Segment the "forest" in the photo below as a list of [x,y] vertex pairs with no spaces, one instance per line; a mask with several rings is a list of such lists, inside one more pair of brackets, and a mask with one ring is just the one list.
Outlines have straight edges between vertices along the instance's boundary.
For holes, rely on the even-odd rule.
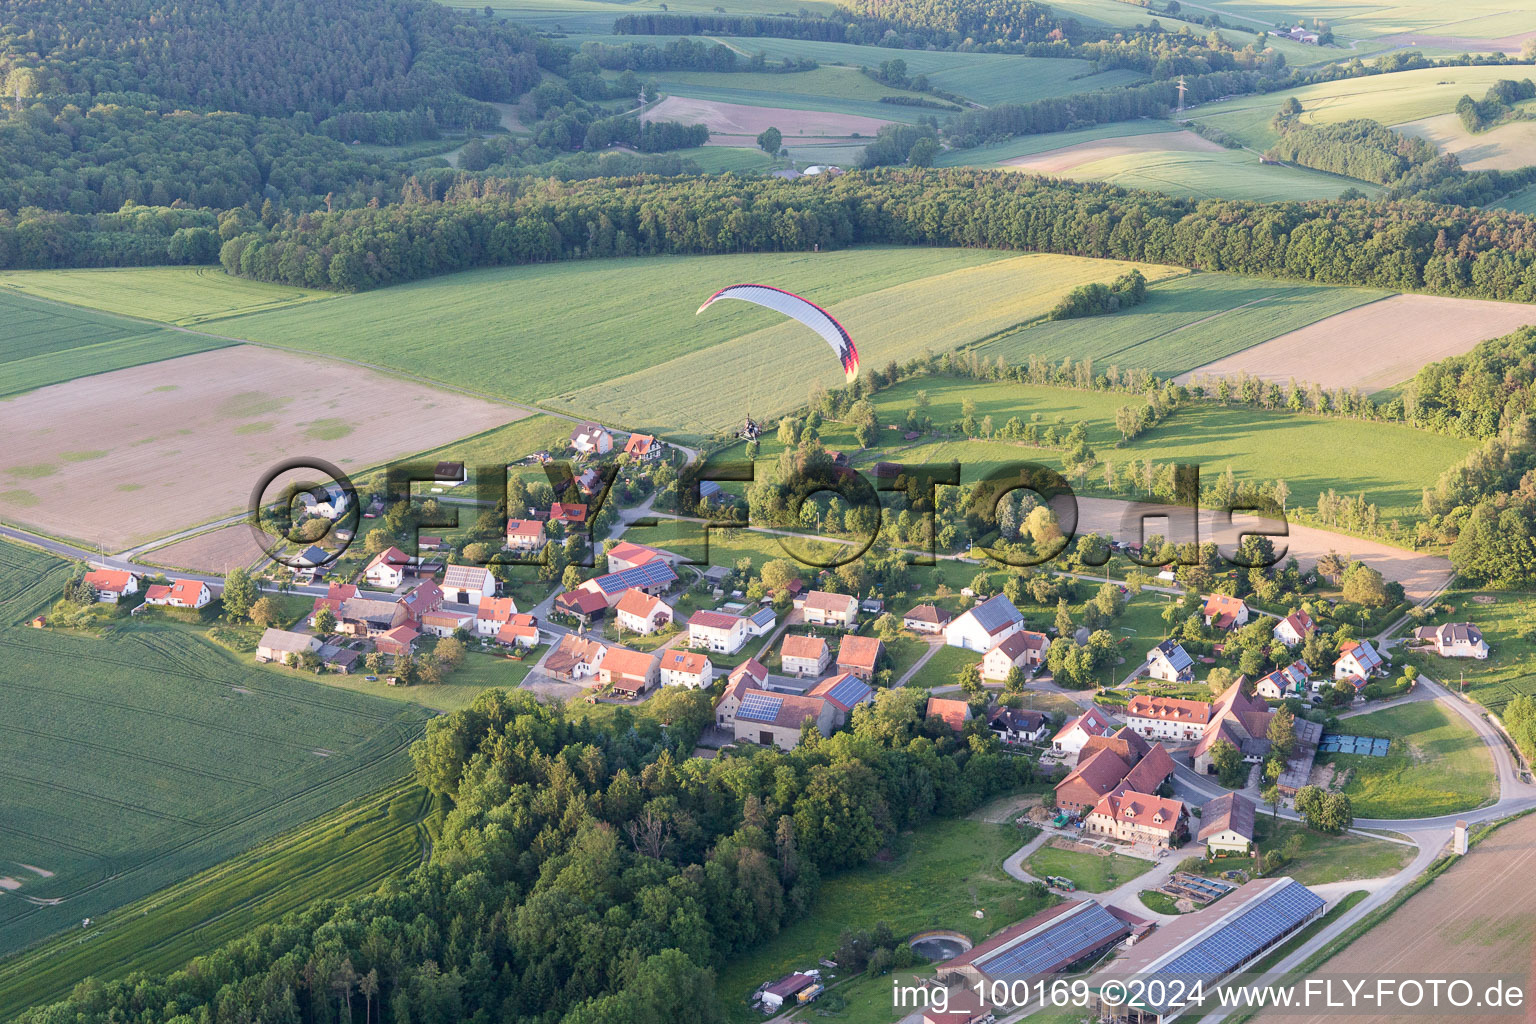
[[464,710],[434,720],[412,750],[418,782],[453,801],[428,863],[403,880],[346,901],[324,901],[199,958],[174,974],[81,984],[65,1002],[24,1013],[20,1024],[305,1022],[323,1024],[364,1016],[381,1024],[449,1024],[468,1020],[581,1024],[702,1024],[720,1019],[713,971],[811,911],[821,877],[872,859],[893,836],[938,815],[960,815],[1031,780],[1032,760],[1005,756],[981,722],[957,737],[938,719],[922,719],[925,691],[894,689],[854,711],[851,727],[823,740],[812,727],[791,753],[767,749],[713,759],[686,757],[712,713],[708,693],[669,688],[652,700],[668,700],[666,728],[621,709],[607,728],[570,720],[562,707],[539,704],[530,694],[489,691]]

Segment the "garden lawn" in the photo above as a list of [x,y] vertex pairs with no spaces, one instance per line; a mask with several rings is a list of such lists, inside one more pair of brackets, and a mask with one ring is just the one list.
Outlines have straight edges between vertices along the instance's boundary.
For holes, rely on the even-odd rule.
[[1082,850],[1066,850],[1047,844],[1035,852],[1024,864],[1030,875],[1043,879],[1047,876],[1060,876],[1072,880],[1080,890],[1097,893],[1107,891],[1146,872],[1154,866],[1153,862],[1116,853],[1101,854]]
[[[978,941],[1002,927],[1037,911],[1056,900],[1033,896],[1027,886],[1005,875],[1001,862],[1033,836],[1033,830],[960,819],[934,821],[897,840],[889,861],[877,861],[823,879],[808,917],[790,925],[750,954],[737,957],[720,972],[717,989],[731,1021],[755,1019],[745,1000],[758,985],[833,954],[843,929],[870,929],[885,920],[899,938],[930,929],[953,929]],[[985,914],[980,920],[972,915],[977,909]]]
[[957,684],[960,671],[968,664],[979,664],[982,657],[980,653],[964,648],[944,645],[938,648],[935,653],[912,678],[908,685],[930,689],[941,686]]
[[1317,885],[1350,880],[1379,878],[1395,874],[1411,861],[1415,853],[1413,847],[1351,833],[1329,835],[1312,830],[1298,822],[1283,819],[1273,820],[1267,806],[1261,805],[1256,812],[1256,839],[1261,850],[1280,849],[1295,836],[1300,836],[1300,848],[1295,858],[1287,861],[1276,873],[1290,876],[1305,885]]
[[[1467,694],[1494,713],[1501,713],[1505,705],[1516,696],[1536,694],[1536,594],[1528,592],[1485,590],[1458,585],[1442,594],[1434,605],[1447,605],[1452,610],[1427,617],[1421,624],[1434,626],[1443,622],[1472,622],[1478,626],[1491,650],[1486,660],[1441,658],[1433,653],[1408,654],[1401,645],[1394,650],[1400,660],[1405,657],[1427,675],[1452,689],[1460,688],[1464,679]],[[1419,623],[1410,622],[1404,631],[1408,636]]]
[[1421,701],[1342,720],[1337,731],[1343,734],[1392,738],[1386,758],[1347,754],[1320,754],[1318,760],[1352,773],[1343,791],[1350,798],[1356,818],[1414,818],[1449,814],[1484,806],[1497,798],[1497,781],[1491,754],[1479,735],[1459,718],[1430,701]]

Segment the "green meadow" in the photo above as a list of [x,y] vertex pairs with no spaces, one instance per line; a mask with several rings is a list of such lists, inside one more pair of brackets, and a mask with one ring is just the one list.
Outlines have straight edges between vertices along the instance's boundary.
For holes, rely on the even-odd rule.
[[0,288],[79,306],[111,310],[124,315],[184,326],[334,297],[333,293],[254,281],[230,276],[215,265],[109,269],[61,269],[42,271],[13,271],[0,273]]
[[1369,184],[1292,165],[1260,165],[1254,152],[1225,149],[1213,152],[1155,151],[1119,155],[1082,164],[1059,175],[1076,180],[1099,181],[1126,188],[1161,192],[1176,196],[1197,199],[1217,198],[1275,202],[1336,198],[1349,187],[1374,194],[1380,189]]
[[705,100],[761,107],[780,108],[858,115],[886,120],[915,122],[925,112],[923,108],[879,102],[883,96],[920,97],[917,93],[885,86],[851,68],[823,67],[808,71],[787,73],[761,72],[718,73],[714,72],[668,71],[656,73],[658,85],[663,93]]
[[1355,817],[1389,819],[1423,817],[1454,813],[1483,806],[1497,799],[1498,785],[1491,754],[1480,736],[1457,715],[1430,701],[1420,701],[1342,720],[1338,733],[1392,739],[1387,757],[1335,753],[1318,756],[1319,761],[1349,775],[1342,791],[1350,797]]
[[[1436,612],[1422,621],[1426,626],[1446,622],[1472,622],[1478,626],[1491,650],[1486,660],[1442,658],[1430,652],[1405,655],[1426,674],[1452,689],[1464,689],[1471,698],[1497,714],[1516,696],[1536,694],[1536,596],[1527,592],[1474,589],[1463,584],[1449,589],[1435,600]],[[1398,647],[1399,658],[1406,648]],[[1415,622],[1405,631],[1411,634]]]

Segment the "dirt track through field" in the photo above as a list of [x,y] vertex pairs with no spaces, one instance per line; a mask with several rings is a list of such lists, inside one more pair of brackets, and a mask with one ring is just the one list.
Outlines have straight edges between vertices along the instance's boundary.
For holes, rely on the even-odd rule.
[[1182,384],[1202,376],[1237,376],[1240,372],[1283,383],[1292,378],[1328,388],[1359,387],[1368,393],[1408,381],[1425,364],[1469,351],[1480,341],[1500,336],[1528,324],[1536,324],[1536,305],[1407,294],[1394,296],[1348,310],[1198,368],[1175,378]]
[[[1526,975],[1532,968],[1533,935],[1536,931],[1536,887],[1529,882],[1536,873],[1536,816],[1529,816],[1497,830],[1385,920],[1318,969],[1322,973],[1444,977],[1465,973],[1506,973]],[[1306,1016],[1266,1013],[1255,1019],[1293,1024],[1347,1020],[1354,1024],[1382,1024],[1390,1020],[1434,1020],[1433,1016],[1394,1018],[1386,1016]],[[1529,1021],[1526,1011],[1509,1014],[1443,1018],[1502,1024]]]
[[[654,119],[706,125],[712,134],[709,144],[733,146],[756,145],[756,136],[770,127],[779,128],[786,143],[803,140],[860,142],[873,137],[882,126],[891,122],[866,116],[781,108],[762,107],[673,96],[669,96],[646,115]],[[856,132],[863,138],[852,138]]]
[[1040,153],[1023,156],[1004,161],[1001,166],[1044,173],[1062,173],[1095,161],[1124,155],[1157,152],[1223,152],[1223,147],[1189,131],[1161,132],[1091,141]]
[[0,402],[0,432],[9,441],[0,462],[0,517],[53,534],[119,549],[242,510],[262,472],[292,456],[317,456],[351,473],[523,418],[525,411],[396,379],[354,366],[252,346],[237,346],[88,377],[40,389]]

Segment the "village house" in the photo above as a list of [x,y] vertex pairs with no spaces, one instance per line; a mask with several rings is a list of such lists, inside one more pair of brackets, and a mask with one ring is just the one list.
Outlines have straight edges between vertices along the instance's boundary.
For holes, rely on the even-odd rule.
[[544,660],[544,670],[555,677],[576,682],[595,678],[608,649],[594,640],[567,632]]
[[587,504],[554,502],[550,505],[549,516],[549,522],[573,525],[580,525],[586,522],[589,512]]
[[607,599],[599,592],[578,588],[579,589],[562,592],[554,598],[554,606],[555,610],[574,619],[584,625],[589,625],[605,617],[609,607]]
[[812,590],[806,594],[802,607],[803,618],[806,623],[842,629],[855,629],[858,623],[858,601],[852,596]]
[[536,553],[544,547],[548,540],[544,523],[534,519],[509,519],[507,524],[506,547],[518,552]]
[[845,672],[829,677],[816,685],[805,695],[826,701],[833,709],[833,728],[839,727],[846,723],[854,707],[874,701],[875,692],[867,682],[854,674]]
[[465,610],[440,609],[422,614],[420,622],[422,632],[439,637],[451,637],[460,629],[470,632],[474,631],[476,623],[475,613]]
[[1172,849],[1187,838],[1189,815],[1182,802],[1175,799],[1159,797],[1126,789],[1103,796],[1084,819],[1084,832],[1132,843],[1145,843],[1161,849]]
[[84,574],[83,581],[95,589],[97,602],[108,603],[117,603],[120,599],[137,593],[139,589],[139,577],[131,572],[121,570],[97,569]]
[[1045,634],[1021,629],[1013,633],[992,648],[983,656],[980,667],[981,679],[990,682],[1004,682],[1010,670],[1016,667],[1027,674],[1043,665],[1050,640]]
[[541,639],[536,617],[530,614],[523,613],[514,615],[507,621],[501,625],[495,635],[495,641],[504,646],[526,649],[537,646]]
[[773,632],[777,625],[777,616],[773,609],[770,605],[763,605],[746,617],[747,623],[747,632],[749,637],[759,637],[767,635]]
[[811,722],[823,736],[829,736],[834,728],[835,709],[831,703],[818,697],[803,696],[743,688],[736,696],[737,706],[732,717],[732,726],[736,740],[774,746],[784,751],[792,750],[798,744],[804,723]]
[[973,717],[969,704],[963,700],[950,699],[930,696],[926,704],[925,719],[939,718],[953,731],[958,734]]
[[187,609],[202,609],[214,599],[213,589],[206,582],[184,579],[174,579],[170,583],[150,585],[145,592],[145,603],[151,605],[175,607]]
[[410,563],[409,557],[397,547],[391,546],[379,552],[367,565],[364,572],[365,579],[370,585],[392,590],[398,587],[403,583],[406,570]]
[[1245,855],[1251,852],[1255,839],[1255,803],[1236,792],[1224,794],[1204,804],[1201,811],[1201,825],[1197,838],[1211,851]]
[[624,593],[615,606],[615,620],[620,629],[641,635],[650,635],[673,623],[673,609],[658,597],[637,588],[631,588]]
[[727,613],[702,609],[693,613],[689,620],[689,646],[729,655],[739,651],[747,640],[747,622],[743,617]]
[[670,649],[663,652],[661,658],[661,682],[667,686],[682,686],[692,689],[700,689],[708,687],[712,682],[714,671],[713,664],[706,655],[692,651]]
[[944,626],[945,644],[984,653],[1024,627],[1024,617],[1004,594],[998,594],[978,604]]
[[1312,671],[1305,661],[1298,660],[1285,667],[1278,669],[1258,679],[1255,685],[1256,695],[1268,701],[1278,701],[1291,697],[1299,697],[1305,694]]
[[1148,674],[1153,678],[1171,682],[1185,682],[1192,681],[1194,676],[1194,661],[1181,645],[1170,639],[1163,642],[1156,647],[1148,651],[1146,666]]
[[1025,743],[1037,745],[1044,743],[1049,733],[1049,717],[1043,712],[1037,710],[999,707],[992,711],[988,723],[990,729],[1004,744],[1016,744]]
[[[354,636],[371,637],[376,636],[406,622],[408,617],[405,608],[393,596],[366,592],[359,592],[341,601],[332,609],[336,622],[336,632]],[[316,615],[321,602],[317,600]],[[312,613],[311,624],[315,621]]]
[[1250,611],[1245,602],[1233,596],[1217,593],[1213,593],[1206,598],[1203,610],[1205,625],[1222,630],[1229,630],[1244,625],[1249,621]]
[[1107,715],[1098,706],[1092,706],[1081,715],[1066,722],[1052,739],[1052,750],[1076,758],[1091,737],[1110,735],[1113,731],[1113,726]]
[[1195,771],[1206,774],[1215,774],[1211,750],[1218,741],[1225,740],[1237,748],[1247,763],[1258,763],[1267,755],[1271,745],[1267,736],[1269,724],[1273,714],[1261,698],[1244,693],[1246,678],[1240,677],[1212,703],[1210,720],[1191,754]]
[[682,560],[682,556],[671,552],[641,544],[621,540],[609,550],[606,557],[609,573],[615,573],[659,560],[665,561],[674,566]]
[[1479,629],[1471,623],[1447,623],[1436,626],[1419,627],[1415,632],[1415,638],[1422,643],[1427,642],[1440,657],[1450,658],[1455,657],[1464,658],[1487,659],[1489,652],[1489,647]]
[[630,435],[623,450],[633,461],[641,463],[651,463],[659,460],[664,453],[664,444],[651,435],[635,433]]
[[816,677],[825,672],[830,662],[831,654],[829,644],[822,638],[791,634],[787,634],[783,638],[780,649],[782,670],[787,674],[803,677]]
[[1363,681],[1357,684],[1357,688],[1383,668],[1383,659],[1369,641],[1352,641],[1340,645],[1340,655],[1334,663],[1334,680]]
[[511,597],[493,598],[483,598],[479,603],[476,610],[475,632],[481,636],[494,636],[517,612],[516,600]]
[[570,446],[582,458],[593,455],[605,455],[613,450],[613,438],[610,432],[598,424],[591,422],[584,422],[573,429],[569,438]]
[[841,640],[836,665],[839,672],[851,674],[866,682],[873,680],[880,658],[885,652],[884,642],[877,638],[849,634]]
[[440,608],[444,602],[442,591],[434,581],[426,580],[419,584],[409,592],[399,598],[398,602],[404,610],[408,621],[419,624],[423,616]]
[[1160,743],[1150,745],[1126,726],[1112,735],[1095,737],[1081,750],[1076,767],[1054,787],[1058,806],[1067,813],[1082,814],[1090,810],[1106,795],[1122,788],[1154,794],[1173,776],[1176,767],[1171,757]]
[[354,597],[358,594],[358,588],[354,585],[348,584],[330,583],[325,596],[315,598],[312,611],[311,624],[313,620],[313,614],[319,612],[322,608],[328,608],[334,616],[339,617],[339,609],[345,601]]
[[483,599],[495,597],[500,585],[493,575],[483,567],[460,565],[449,565],[445,570],[444,579],[441,585],[445,601],[449,603],[479,605]]
[[659,682],[659,667],[656,657],[650,653],[636,651],[620,647],[608,648],[599,670],[600,681],[611,688],[616,695],[632,699],[642,696]]
[[288,654],[300,654],[307,651],[318,651],[322,645],[320,639],[314,636],[272,628],[264,630],[257,643],[256,661],[267,663],[284,663]]
[[947,612],[932,604],[921,604],[906,612],[903,618],[903,627],[916,633],[934,635],[943,633],[952,616]]
[[420,634],[416,629],[409,625],[402,624],[376,637],[375,642],[376,650],[381,653],[398,657],[411,653],[415,643]]
[[768,677],[767,668],[755,659],[749,658],[729,673],[725,690],[715,707],[716,724],[723,728],[734,729],[735,713],[739,708],[742,695],[747,692],[761,690]]
[[1128,727],[1138,735],[1150,740],[1195,741],[1202,735],[1210,718],[1211,704],[1205,701],[1140,694],[1130,697],[1124,714]]
[[1316,630],[1316,624],[1307,612],[1298,609],[1290,613],[1275,626],[1272,633],[1275,638],[1288,647],[1304,642],[1307,637]]
[[627,591],[636,590],[652,595],[666,592],[679,578],[670,564],[664,561],[656,561],[647,564],[601,575],[582,583],[578,589],[601,596],[607,607],[613,608]]

